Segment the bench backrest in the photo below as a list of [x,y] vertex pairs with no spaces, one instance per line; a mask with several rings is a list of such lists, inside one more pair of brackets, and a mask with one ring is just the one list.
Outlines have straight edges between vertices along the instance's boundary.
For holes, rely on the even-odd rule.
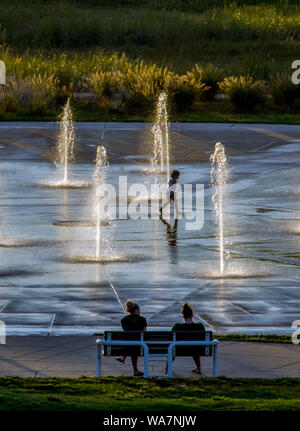
[[[176,346],[174,351],[175,356],[212,356],[212,346]],[[176,341],[212,341],[213,337],[211,331],[188,331],[190,332],[182,331],[176,331]]]
[[[143,351],[142,347],[138,346],[104,346],[104,356],[143,356]],[[110,341],[141,341],[141,335],[143,331],[104,331],[104,339]]]
[[[175,338],[174,334],[170,331],[145,331],[144,334],[144,340],[147,341],[161,341],[166,341],[170,342],[174,340],[175,340]],[[149,349],[149,354],[166,354],[168,353],[168,349],[169,343],[165,344],[150,344],[148,345]]]
[[[159,331],[104,331],[104,340],[123,341],[138,341],[142,340],[147,341],[166,341],[170,342],[175,340],[180,341],[212,341],[212,332],[210,331]],[[143,356],[143,348],[139,346],[104,346],[104,356],[132,356]],[[174,350],[175,356],[212,356],[212,346],[177,346]],[[169,343],[163,344],[157,344],[153,343],[148,345],[150,354],[167,354]]]

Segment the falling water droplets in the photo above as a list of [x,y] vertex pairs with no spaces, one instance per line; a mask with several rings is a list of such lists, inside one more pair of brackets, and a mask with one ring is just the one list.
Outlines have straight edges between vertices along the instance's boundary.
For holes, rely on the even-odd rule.
[[168,120],[167,99],[167,93],[160,93],[156,107],[155,121],[153,126],[151,130],[153,135],[153,156],[151,160],[152,170],[155,175],[160,174],[161,176],[166,173],[168,183],[170,172],[169,149],[169,124]]
[[226,199],[227,192],[228,172],[228,166],[227,159],[224,146],[219,142],[215,146],[215,152],[210,156],[211,166],[211,183],[215,190],[212,196],[212,199],[215,211],[217,222],[218,229],[219,249],[219,258],[220,274],[223,275],[225,270],[224,263],[224,256],[226,260],[229,258],[229,251],[225,250],[224,237],[224,206]]
[[95,207],[96,229],[96,252],[95,254],[96,260],[100,260],[101,250],[101,219],[104,214],[104,209],[108,204],[106,196],[103,189],[103,185],[106,180],[106,176],[109,165],[108,159],[105,147],[98,145],[96,154],[94,178],[95,192]]
[[60,117],[59,127],[59,131],[56,148],[55,155],[55,162],[64,165],[64,184],[68,184],[69,171],[69,167],[70,163],[74,161],[75,157],[75,141],[74,120],[73,115],[70,104],[70,100],[68,99],[66,104]]

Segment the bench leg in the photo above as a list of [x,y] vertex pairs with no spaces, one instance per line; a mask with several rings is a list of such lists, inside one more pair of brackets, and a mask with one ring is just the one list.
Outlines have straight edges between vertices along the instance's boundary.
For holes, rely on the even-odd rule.
[[101,345],[97,343],[96,346],[96,377],[101,377]]
[[146,350],[145,348],[144,351],[144,376],[145,378],[149,378],[149,354]]
[[217,344],[213,346],[213,377],[218,377],[218,348]]
[[168,363],[167,361],[168,367],[168,377],[174,377],[172,376],[173,358],[173,353],[172,349],[168,351]]

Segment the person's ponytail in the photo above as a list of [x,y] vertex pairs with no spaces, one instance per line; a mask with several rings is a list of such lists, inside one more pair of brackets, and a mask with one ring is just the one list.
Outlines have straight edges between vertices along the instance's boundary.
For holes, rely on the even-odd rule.
[[181,310],[183,317],[187,319],[188,318],[192,318],[193,316],[193,310],[191,306],[190,306],[186,301],[183,305]]
[[138,308],[139,310],[139,305],[133,301],[129,299],[129,300],[126,301],[125,306],[127,312],[131,314],[135,312]]

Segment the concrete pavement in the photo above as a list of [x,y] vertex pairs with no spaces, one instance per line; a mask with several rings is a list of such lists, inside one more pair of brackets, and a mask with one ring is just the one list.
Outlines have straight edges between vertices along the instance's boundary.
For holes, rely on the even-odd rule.
[[[15,337],[7,337],[7,344],[0,346],[0,376],[43,377],[51,377],[55,376],[66,377],[95,376],[96,370],[96,354],[95,341],[97,337],[93,336],[35,336]],[[267,378],[290,377],[300,377],[300,364],[299,345],[284,344],[235,342],[220,342],[219,349],[219,375],[229,377],[246,377]],[[127,363],[123,365],[117,362],[114,357],[103,358],[102,366],[103,376],[133,375],[129,357]],[[174,377],[196,377],[190,371],[195,367],[191,358],[177,358],[174,363]],[[212,377],[212,358],[202,358],[202,369],[204,377]],[[155,363],[155,372],[161,372],[164,367],[164,363]],[[139,367],[143,370],[143,358],[139,358]],[[150,372],[154,371],[152,364]]]
[[[179,319],[182,302],[187,301],[193,305],[197,319],[218,332],[291,333],[292,322],[299,319],[299,194],[300,126],[255,124],[171,123],[170,128],[171,160],[182,172],[181,183],[205,185],[205,222],[203,228],[192,233],[185,229],[185,220],[179,221],[176,232],[176,247],[167,226],[154,220],[117,220],[111,247],[125,256],[124,262],[107,264],[104,271],[99,265],[75,262],[77,257],[94,255],[95,235],[89,224],[92,218],[90,189],[60,189],[44,187],[60,179],[60,172],[54,167],[49,154],[56,142],[57,123],[36,122],[0,122],[1,191],[1,214],[0,319],[6,323],[7,335],[91,335],[102,325],[106,327],[119,324],[124,312],[116,296],[116,291],[122,304],[129,298],[134,298],[141,306],[149,325],[171,325]],[[130,184],[145,182],[145,171],[153,152],[153,138],[150,131],[151,123],[76,123],[78,138],[78,162],[71,167],[74,179],[89,184],[92,180],[96,147],[100,144],[107,148],[110,164],[108,181],[116,185],[120,175],[127,176]],[[219,279],[217,267],[218,257],[215,222],[211,200],[209,159],[216,141],[221,141],[226,148],[230,164],[230,200],[226,214],[233,272],[224,279]],[[115,287],[114,292],[108,280],[107,274]]]

